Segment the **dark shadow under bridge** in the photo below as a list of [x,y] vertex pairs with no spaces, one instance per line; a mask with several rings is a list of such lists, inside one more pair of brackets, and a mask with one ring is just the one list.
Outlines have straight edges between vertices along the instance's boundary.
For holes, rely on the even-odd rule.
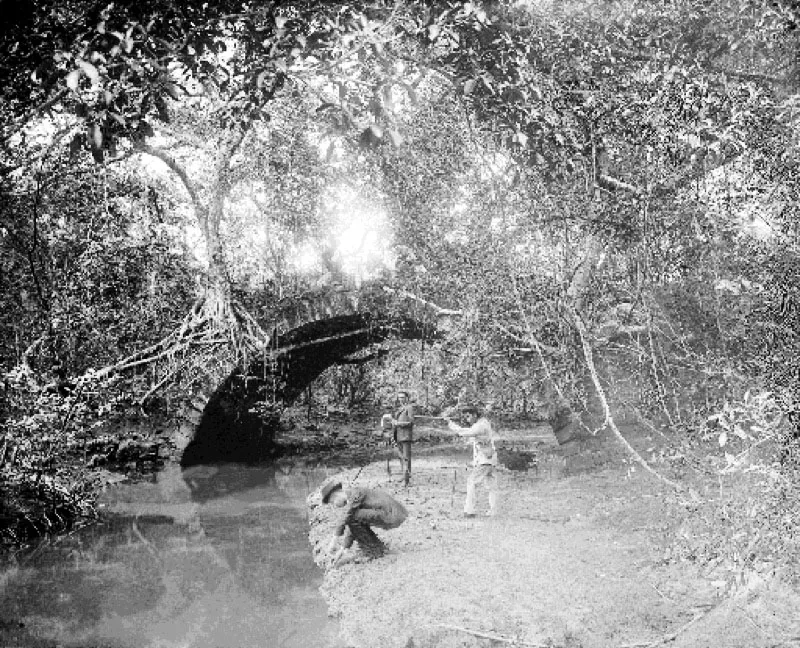
[[[357,290],[333,289],[279,302],[270,315],[274,325],[272,339],[259,358],[250,361],[246,367],[237,367],[210,397],[194,436],[184,452],[181,464],[185,466],[209,463],[234,462],[254,463],[268,459],[276,453],[273,439],[282,407],[293,402],[328,367],[350,361],[354,356],[388,339],[436,339],[449,327],[459,312],[442,308],[417,296],[381,285],[370,285]],[[360,357],[359,361],[368,361],[378,353]]]

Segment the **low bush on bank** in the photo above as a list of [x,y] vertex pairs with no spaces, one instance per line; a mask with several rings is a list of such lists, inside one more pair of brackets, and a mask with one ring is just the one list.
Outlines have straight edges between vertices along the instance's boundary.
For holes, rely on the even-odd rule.
[[24,367],[17,367],[3,375],[5,388],[4,433],[0,441],[0,551],[5,552],[47,535],[62,533],[96,519],[94,503],[99,493],[107,484],[120,479],[122,474],[134,474],[153,469],[162,463],[163,448],[171,443],[167,436],[159,433],[158,414],[153,412],[147,417],[133,407],[133,399],[121,391],[98,384],[39,384],[32,372]]
[[684,520],[677,534],[675,545],[666,560],[680,559],[695,562],[707,572],[721,575],[732,588],[744,584],[751,573],[776,576],[793,585],[800,585],[800,492],[797,487],[800,482],[800,434],[792,413],[786,415],[769,392],[751,396],[748,392],[740,401],[726,404],[715,414],[709,417],[705,428],[695,431],[700,438],[694,445],[695,452],[705,457],[706,475],[694,480],[690,498],[680,498],[680,515]]

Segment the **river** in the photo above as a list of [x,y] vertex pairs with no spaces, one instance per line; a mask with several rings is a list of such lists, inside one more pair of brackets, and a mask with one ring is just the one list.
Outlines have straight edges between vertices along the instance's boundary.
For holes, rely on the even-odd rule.
[[99,523],[40,545],[17,557],[17,564],[0,573],[0,643],[3,647],[204,648],[339,648],[338,623],[329,617],[318,589],[323,575],[311,559],[305,498],[332,470],[297,463],[278,463],[267,466],[249,467],[238,465],[198,466],[182,471],[178,465],[169,465],[147,482],[117,484],[105,491],[99,504],[103,513]]

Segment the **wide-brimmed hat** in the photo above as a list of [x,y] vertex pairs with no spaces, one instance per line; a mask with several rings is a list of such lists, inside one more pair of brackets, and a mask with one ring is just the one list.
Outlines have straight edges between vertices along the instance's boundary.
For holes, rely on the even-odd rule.
[[327,482],[322,486],[320,490],[322,503],[326,503],[330,495],[334,490],[342,488],[342,482],[336,479],[334,479]]

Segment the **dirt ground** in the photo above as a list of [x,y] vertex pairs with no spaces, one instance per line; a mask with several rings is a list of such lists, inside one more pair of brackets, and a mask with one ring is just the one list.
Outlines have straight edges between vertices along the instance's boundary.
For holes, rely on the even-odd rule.
[[800,646],[800,595],[773,577],[754,571],[743,576],[734,588],[724,572],[669,559],[672,544],[681,531],[681,500],[650,477],[616,462],[598,470],[568,474],[560,457],[547,454],[536,469],[520,472],[500,468],[501,505],[498,517],[463,518],[462,512],[470,454],[467,449],[445,458],[416,458],[411,484],[404,488],[395,460],[391,476],[384,461],[341,473],[345,484],[383,488],[407,506],[410,518],[397,530],[377,532],[390,548],[384,558],[328,568],[321,547],[328,542],[331,524],[324,507],[312,508],[310,538],[318,563],[327,569],[322,590],[332,615],[339,618],[344,642],[353,648],[466,647],[514,645],[580,648],[629,648],[665,645],[681,648],[710,648]]

